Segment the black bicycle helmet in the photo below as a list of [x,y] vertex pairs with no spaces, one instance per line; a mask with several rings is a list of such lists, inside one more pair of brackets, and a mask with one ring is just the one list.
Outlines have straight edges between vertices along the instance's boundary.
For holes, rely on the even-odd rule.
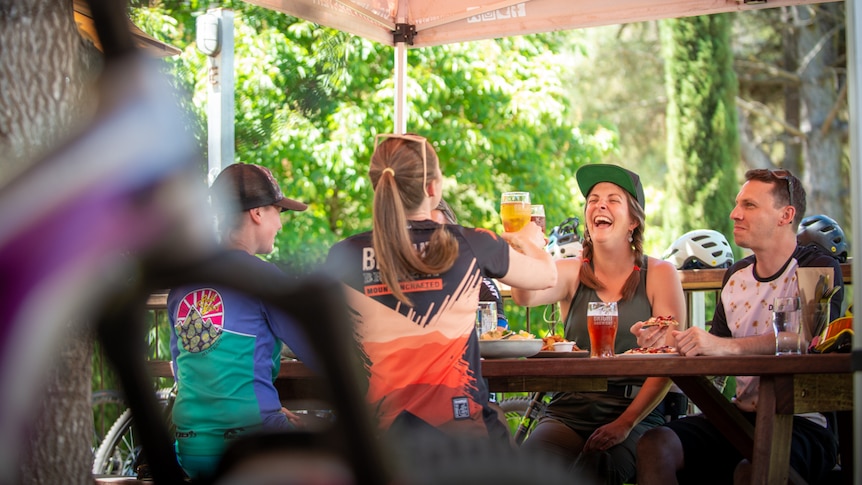
[[688,232],[676,240],[665,253],[663,259],[671,261],[677,269],[729,268],[733,263],[733,255],[728,242],[722,234],[713,230],[702,229]]
[[844,232],[835,220],[825,215],[820,214],[807,217],[802,220],[799,226],[797,234],[797,241],[799,245],[807,245],[812,244],[816,245],[822,249],[842,263],[846,262],[848,254],[848,247]]
[[554,227],[551,232],[548,239],[549,241],[546,247],[546,251],[550,253],[553,259],[561,259],[575,257],[579,255],[582,249],[581,239],[577,231],[579,220],[576,216],[565,219],[560,225]]

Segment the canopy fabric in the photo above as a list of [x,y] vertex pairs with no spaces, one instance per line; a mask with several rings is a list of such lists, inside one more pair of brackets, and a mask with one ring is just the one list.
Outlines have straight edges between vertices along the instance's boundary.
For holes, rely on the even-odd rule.
[[412,48],[501,37],[652,20],[815,3],[823,0],[543,0],[247,0],[245,2],[281,12],[388,45],[396,45],[393,35],[397,24],[407,24],[415,27],[415,37],[407,45]]

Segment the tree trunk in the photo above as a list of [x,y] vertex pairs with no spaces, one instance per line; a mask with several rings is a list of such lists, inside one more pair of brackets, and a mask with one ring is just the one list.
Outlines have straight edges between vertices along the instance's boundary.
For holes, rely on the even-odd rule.
[[36,422],[31,426],[32,432],[23,449],[20,476],[21,485],[38,484],[91,484],[93,480],[91,472],[93,457],[90,447],[93,431],[93,417],[91,403],[91,372],[92,334],[81,321],[74,321],[67,325],[65,343],[55,354],[55,363],[47,378],[44,393],[36,404]]
[[[796,72],[798,68],[797,42],[798,38],[796,29],[790,20],[789,10],[784,8],[782,18],[786,21],[781,29],[782,41],[782,57],[783,69],[788,72]],[[785,149],[784,160],[781,166],[790,170],[795,174],[802,174],[802,140],[793,134],[785,132],[783,136]],[[784,110],[785,122],[790,126],[800,128],[800,98],[799,85],[789,83],[784,86]]]
[[[100,56],[91,44],[85,44],[78,33],[70,0],[4,0],[0,5],[0,79],[3,87],[0,101],[0,186],[2,186],[69,135],[71,127],[86,126],[92,104],[87,102],[87,86]],[[36,405],[38,419],[26,425],[31,432],[23,451],[18,481],[24,484],[37,483],[92,484],[91,465],[92,414],[90,404],[90,388],[92,341],[89,330],[71,315],[63,347],[55,350],[53,367],[45,381],[44,392]]]
[[841,165],[842,151],[840,122],[834,115],[835,105],[844,101],[839,98],[840,86],[847,80],[839,78],[834,67],[836,60],[836,44],[842,31],[837,19],[843,19],[838,6],[824,4],[816,7],[808,6],[795,7],[799,24],[797,52],[800,63],[800,96],[802,112],[801,127],[807,138],[803,148],[805,163],[803,181],[807,189],[808,206],[806,214],[825,214],[846,225],[844,210],[838,195],[842,184]]

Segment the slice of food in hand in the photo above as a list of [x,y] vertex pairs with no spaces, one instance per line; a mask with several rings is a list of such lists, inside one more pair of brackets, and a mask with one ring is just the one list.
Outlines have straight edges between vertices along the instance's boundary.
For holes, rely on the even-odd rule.
[[679,322],[674,319],[673,316],[653,316],[644,323],[641,328],[656,326],[664,327],[673,326],[679,326]]
[[677,354],[678,352],[677,348],[670,346],[662,346],[660,347],[640,347],[631,349],[624,352],[624,354]]

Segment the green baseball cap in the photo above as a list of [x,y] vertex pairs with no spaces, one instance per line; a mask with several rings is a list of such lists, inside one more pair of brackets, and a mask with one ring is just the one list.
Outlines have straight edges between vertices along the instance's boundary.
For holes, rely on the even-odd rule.
[[595,185],[602,182],[610,182],[622,188],[636,199],[642,208],[645,208],[644,193],[643,188],[638,175],[626,169],[616,165],[606,164],[589,164],[581,167],[577,170],[576,175],[577,182],[582,194],[586,197]]

